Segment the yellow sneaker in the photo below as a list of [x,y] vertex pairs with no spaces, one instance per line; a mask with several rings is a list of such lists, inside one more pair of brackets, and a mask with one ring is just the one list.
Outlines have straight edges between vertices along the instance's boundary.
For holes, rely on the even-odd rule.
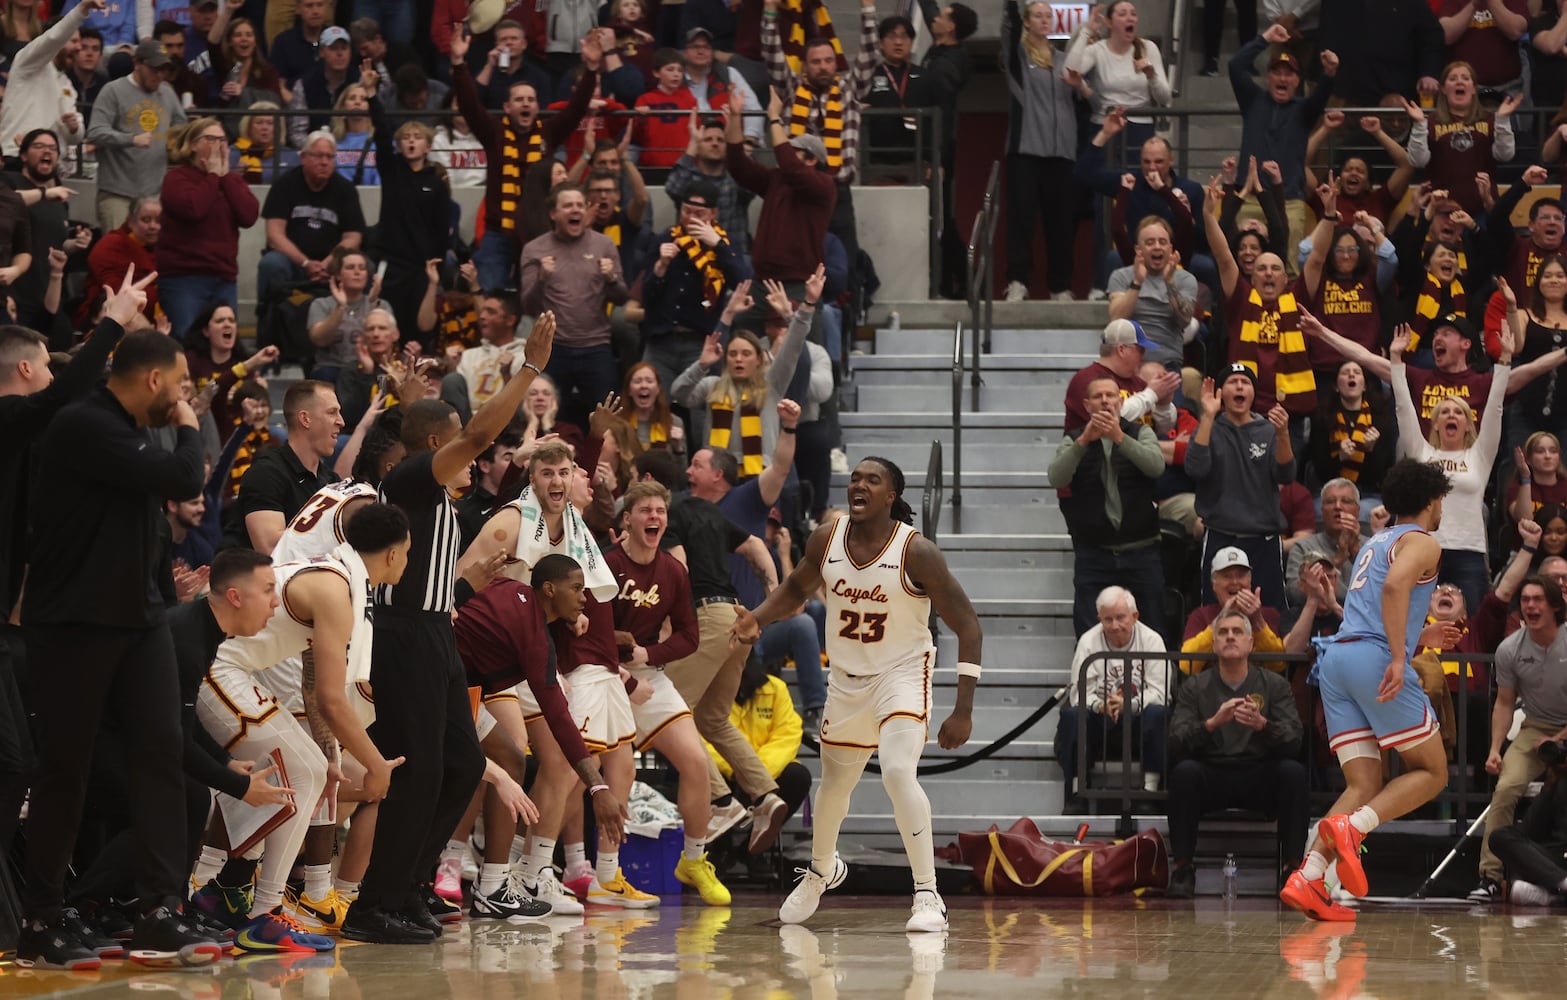
[[325,897],[317,899],[304,892],[284,898],[284,912],[298,920],[313,931],[334,934],[339,932],[351,904],[340,896],[335,889],[329,889]]
[[677,880],[686,885],[696,888],[704,902],[713,906],[729,906],[732,898],[730,891],[720,882],[714,866],[705,853],[699,859],[681,858],[675,868],[674,873]]
[[595,880],[588,893],[588,902],[601,905],[615,906],[630,909],[646,909],[657,907],[660,901],[658,897],[644,892],[631,885],[624,877],[622,871],[617,868],[614,879],[606,885]]

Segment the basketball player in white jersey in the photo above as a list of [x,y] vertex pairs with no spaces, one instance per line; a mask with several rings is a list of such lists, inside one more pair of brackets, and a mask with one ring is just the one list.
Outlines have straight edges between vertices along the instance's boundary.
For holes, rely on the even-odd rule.
[[905,483],[901,470],[886,458],[868,457],[853,469],[847,491],[849,515],[812,532],[805,554],[789,577],[754,612],[740,611],[731,635],[738,643],[754,643],[763,626],[791,613],[820,588],[826,590],[828,650],[831,672],[821,734],[822,777],[814,800],[812,862],[778,912],[781,922],[798,925],[813,915],[824,892],[843,883],[848,867],[836,854],[836,840],[853,790],[872,754],[878,754],[883,780],[911,866],[915,890],[907,931],[946,931],[948,914],[937,890],[929,802],[917,779],[917,765],[927,738],[935,649],[928,624],[932,606],[958,638],[958,685],[955,708],[939,729],[938,743],[946,750],[961,747],[971,735],[973,698],[980,672],[982,635],[977,615],[937,547],[911,527],[914,514],[902,496]]
[[[283,531],[273,552],[274,566],[326,557],[345,541],[343,527],[354,512],[376,501],[379,480],[407,453],[396,436],[401,414],[383,415],[364,437],[354,463],[353,477],[325,486],[310,498]],[[342,856],[337,883],[333,881],[331,861],[336,845],[336,809],[317,810],[307,834],[300,859],[303,884],[298,893],[289,890],[285,896],[284,911],[313,931],[335,931],[340,928],[367,862],[373,839],[376,802],[364,802],[356,812]],[[305,722],[302,656],[292,656],[257,673],[279,701],[282,708]],[[349,784],[338,783],[338,802],[352,801],[357,791],[348,785],[362,787],[363,772],[350,755],[341,762],[342,775]],[[368,703],[367,692],[358,688],[349,695],[355,702]],[[361,717],[374,713],[358,703]],[[333,755],[329,746],[322,746],[329,760]]]
[[[250,923],[236,933],[235,946],[255,951],[319,951],[333,948],[332,939],[313,934],[280,910],[285,882],[326,786],[328,763],[320,744],[328,733],[365,767],[364,797],[371,802],[385,796],[392,772],[404,759],[385,760],[376,750],[349,698],[350,658],[367,661],[369,587],[397,582],[407,563],[409,528],[406,517],[394,507],[378,504],[362,508],[344,528],[348,540],[329,556],[275,567],[282,610],[255,636],[226,640],[220,648],[197,697],[197,716],[204,728],[236,758],[262,764],[278,756],[286,783],[294,789],[296,811],[265,837],[263,861],[256,880]],[[279,698],[265,686],[257,672],[310,649],[313,671],[304,680],[303,698],[316,738],[279,704]],[[353,673],[364,674],[364,663]]]

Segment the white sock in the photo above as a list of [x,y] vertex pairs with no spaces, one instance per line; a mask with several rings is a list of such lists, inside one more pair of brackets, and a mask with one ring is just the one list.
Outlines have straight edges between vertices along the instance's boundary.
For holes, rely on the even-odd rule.
[[193,870],[193,880],[200,886],[204,886],[215,878],[227,860],[227,853],[220,849],[209,846],[203,846],[200,857]]
[[613,882],[619,869],[618,858],[618,851],[609,851],[601,850],[598,852],[595,872],[598,884],[606,886]]
[[1323,854],[1317,851],[1309,851],[1301,867],[1301,871],[1308,881],[1315,881],[1323,878],[1328,866],[1328,861]]
[[304,892],[313,899],[320,900],[324,898],[331,889],[333,877],[330,863],[318,865],[302,865],[302,871],[304,882]]
[[684,836],[683,858],[687,860],[699,860],[705,855],[705,844],[702,839]]
[[285,880],[268,880],[260,878],[259,873],[255,884],[253,905],[250,911],[250,917],[255,918],[275,910],[281,906],[285,884]]
[[923,891],[939,894],[936,879],[933,877],[924,881],[916,881],[914,887],[916,893]]
[[333,883],[333,888],[341,899],[350,902],[358,898],[360,882],[356,881],[348,881],[337,877]]
[[563,849],[566,871],[579,870],[588,866],[585,849],[585,841],[567,842]]
[[467,846],[463,841],[453,839],[447,842],[445,850],[443,852],[443,858],[447,856],[460,857]]
[[519,834],[512,837],[512,844],[510,850],[510,858],[513,865],[517,864],[527,857],[528,852],[527,845],[527,838],[523,835]]
[[549,839],[529,837],[530,843],[527,852],[522,860],[523,871],[525,875],[531,878],[536,878],[544,869],[549,867],[553,864],[556,841]]
[[1368,805],[1363,805],[1350,816],[1350,824],[1363,835],[1371,832],[1380,824],[1380,820],[1375,811]]
[[481,868],[478,884],[478,893],[488,896],[498,890],[505,881],[509,867],[508,865],[484,863]]

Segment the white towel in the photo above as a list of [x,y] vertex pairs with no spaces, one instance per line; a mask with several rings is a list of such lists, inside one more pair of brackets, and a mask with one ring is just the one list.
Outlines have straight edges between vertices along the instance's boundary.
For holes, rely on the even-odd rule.
[[333,550],[332,557],[340,561],[349,572],[350,591],[353,602],[354,624],[347,652],[347,684],[351,686],[360,682],[368,683],[370,679],[373,628],[368,571],[361,557],[349,543],[345,542]]
[[612,600],[618,592],[619,584],[612,570],[607,566],[594,538],[574,506],[568,502],[563,513],[564,537],[558,545],[552,544],[544,510],[535,497],[530,483],[510,506],[517,508],[521,516],[521,524],[514,556],[531,569],[546,555],[557,553],[569,556],[583,568],[586,588],[601,602]]

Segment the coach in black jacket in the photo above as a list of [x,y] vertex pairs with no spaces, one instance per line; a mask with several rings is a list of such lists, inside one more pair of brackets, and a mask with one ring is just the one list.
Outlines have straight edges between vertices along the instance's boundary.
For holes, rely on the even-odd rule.
[[[36,957],[71,937],[58,933],[64,878],[78,831],[95,738],[107,709],[124,734],[137,845],[135,879],[144,910],[131,947],[156,949],[183,933],[177,913],[185,894],[185,809],[177,670],[157,571],[164,558],[160,528],[163,501],[188,498],[201,492],[204,459],[196,415],[183,397],[189,370],[180,344],[159,333],[145,331],[124,335],[115,351],[108,383],[60,411],[40,442],[37,490],[51,502],[35,512],[32,557],[21,613],[31,660],[31,703],[37,723],[39,765],[32,793],[21,957]],[[171,453],[152,446],[144,428],[176,425],[178,442]],[[124,295],[115,298],[140,308],[145,294]]]
[[[88,392],[99,378],[123,331],[119,323],[110,320],[102,323],[56,380],[51,377],[49,349],[44,335],[20,326],[0,326],[0,605],[7,618],[20,593],[25,567],[31,447],[62,407]],[[21,629],[0,622],[0,855],[9,850],[32,766],[32,747],[17,681],[22,674],[24,656]]]

